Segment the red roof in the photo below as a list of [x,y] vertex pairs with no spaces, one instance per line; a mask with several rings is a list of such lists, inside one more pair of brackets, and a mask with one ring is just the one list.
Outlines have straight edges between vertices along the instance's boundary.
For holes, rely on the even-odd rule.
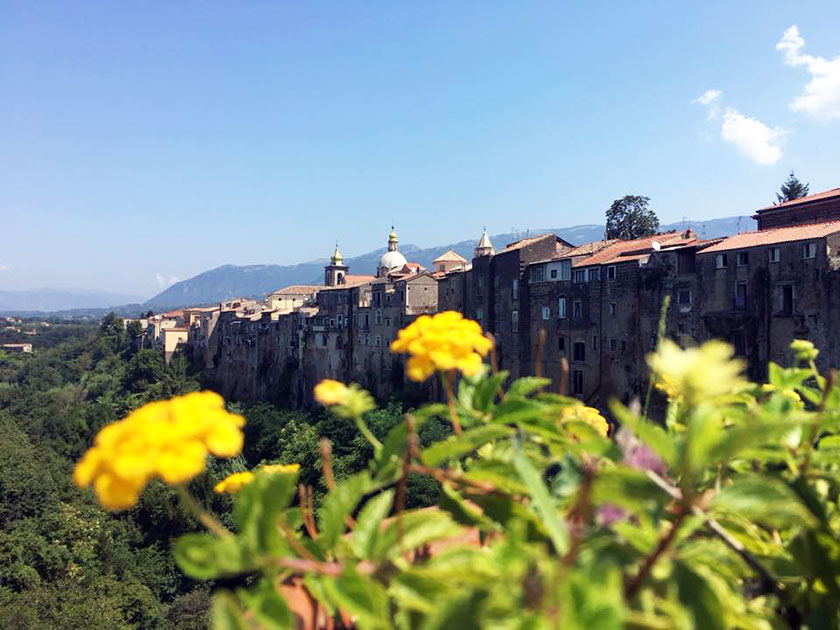
[[348,274],[344,276],[344,283],[333,287],[320,287],[319,290],[324,291],[346,289],[356,287],[374,280],[376,276],[370,275],[354,275]]
[[697,244],[697,239],[693,231],[689,230],[685,232],[673,232],[654,235],[647,237],[625,241],[615,240],[592,255],[572,263],[574,267],[579,267],[637,260],[650,255],[653,251],[653,241],[657,242],[661,248],[665,250]]
[[555,234],[551,232],[544,234],[527,238],[507,244],[498,254],[516,250],[549,238],[559,241],[570,246],[572,245]]
[[176,309],[174,310],[168,311],[160,314],[161,317],[169,318],[182,317],[184,309]]
[[778,228],[743,233],[726,238],[716,244],[702,250],[703,254],[775,244],[821,238],[840,231],[840,221]]
[[840,187],[832,189],[779,204],[772,205],[759,209],[758,212],[766,211],[800,205],[831,198],[840,198]]

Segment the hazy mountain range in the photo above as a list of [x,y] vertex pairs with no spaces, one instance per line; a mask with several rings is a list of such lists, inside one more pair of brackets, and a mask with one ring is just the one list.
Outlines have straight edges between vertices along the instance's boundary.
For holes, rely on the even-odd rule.
[[[183,306],[210,304],[232,297],[262,297],[269,292],[290,284],[320,284],[323,280],[323,266],[328,262],[327,257],[294,265],[250,265],[246,266],[224,265],[176,283],[145,302],[136,296],[94,291],[47,289],[27,291],[0,291],[0,313],[30,314],[51,312],[63,315],[92,315],[112,309],[126,315],[148,310],[161,311]],[[544,229],[492,235],[491,239],[497,250],[511,242],[529,236],[552,232],[571,243],[576,244],[603,239],[604,225],[591,224],[555,229]],[[738,216],[704,221],[689,221],[661,226],[661,231],[680,230],[692,227],[701,238],[715,238],[755,229],[755,223],[751,218]],[[433,259],[450,248],[470,260],[477,240],[477,234],[475,238],[423,248],[410,244],[402,245],[400,249],[407,259],[431,268]],[[380,255],[385,251],[384,247],[359,256],[344,259],[352,274],[373,274]]]

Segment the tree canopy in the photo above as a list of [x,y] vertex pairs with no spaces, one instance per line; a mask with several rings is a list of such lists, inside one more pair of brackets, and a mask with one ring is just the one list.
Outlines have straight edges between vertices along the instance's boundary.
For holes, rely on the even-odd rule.
[[780,192],[776,194],[778,204],[780,204],[807,196],[809,192],[809,183],[803,184],[795,175],[793,169],[789,175],[787,180],[781,186]]
[[656,234],[659,229],[659,220],[655,213],[648,207],[649,197],[633,195],[628,195],[614,201],[606,213],[606,230],[605,235],[607,239],[630,240]]

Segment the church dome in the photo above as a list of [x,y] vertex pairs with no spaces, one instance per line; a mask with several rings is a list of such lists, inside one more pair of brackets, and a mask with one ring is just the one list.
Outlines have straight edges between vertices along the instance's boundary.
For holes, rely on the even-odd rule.
[[380,258],[379,261],[378,268],[388,270],[403,267],[407,262],[406,258],[397,250],[390,251],[386,251]]

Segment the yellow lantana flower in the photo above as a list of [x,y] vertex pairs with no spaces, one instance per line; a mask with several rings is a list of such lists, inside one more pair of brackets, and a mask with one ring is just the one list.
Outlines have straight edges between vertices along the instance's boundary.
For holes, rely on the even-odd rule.
[[647,360],[655,379],[655,385],[662,390],[673,400],[684,399],[690,404],[735,392],[744,387],[746,383],[741,374],[744,368],[743,361],[732,358],[733,348],[729,344],[716,340],[709,341],[698,347],[683,350],[675,343],[669,339],[663,339],[657,351],[648,355]]
[[779,390],[781,394],[792,402],[798,404],[802,402],[800,395],[793,389],[786,389],[780,390],[770,383],[766,383],[761,386],[761,390],[766,393],[772,393]]
[[133,506],[146,483],[156,477],[171,485],[182,484],[204,471],[207,453],[222,457],[231,457],[238,454],[242,449],[244,417],[225,411],[222,397],[210,391],[192,393],[167,400],[149,403],[132,412],[122,420],[105,426],[95,438],[94,445],[84,455],[74,468],[74,482],[79,487],[92,486],[100,503],[107,509],[123,509]]
[[345,384],[335,380],[329,379],[324,379],[314,387],[313,393],[316,401],[325,406],[332,406],[344,404],[347,400],[351,390]]
[[252,482],[255,477],[254,473],[247,471],[243,472],[238,472],[230,474],[214,486],[214,492],[221,494],[226,493],[231,494],[235,493],[244,486]]
[[567,406],[561,410],[561,418],[564,420],[576,420],[581,421],[589,425],[602,436],[606,437],[609,430],[609,425],[606,419],[600,413],[597,409],[580,404]]
[[271,464],[262,466],[258,468],[258,472],[261,472],[269,474],[280,474],[278,473],[290,474],[299,472],[300,468],[300,464],[294,463],[292,464]]
[[390,346],[392,352],[409,354],[406,369],[407,376],[414,381],[421,382],[433,374],[435,370],[446,371],[457,369],[467,376],[472,376],[480,370],[483,358],[493,348],[493,342],[483,335],[481,328],[477,322],[463,318],[460,313],[453,311],[444,311],[433,316],[423,315],[408,326],[398,332],[398,337]]

